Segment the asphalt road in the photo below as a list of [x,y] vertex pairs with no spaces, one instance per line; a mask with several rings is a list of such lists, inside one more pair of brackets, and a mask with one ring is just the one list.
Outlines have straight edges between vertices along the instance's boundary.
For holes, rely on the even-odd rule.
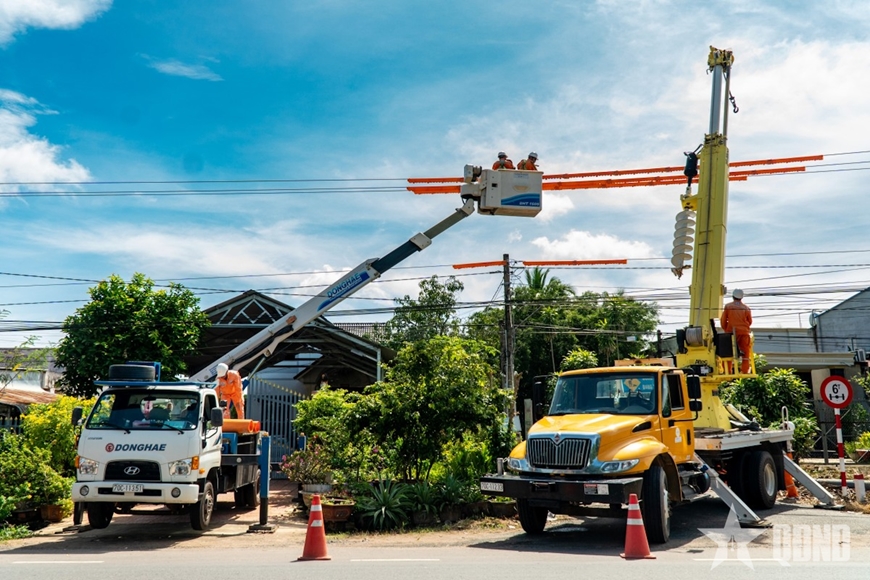
[[870,567],[870,516],[781,503],[764,515],[773,527],[755,530],[727,529],[729,509],[717,499],[704,500],[674,510],[672,539],[666,546],[651,546],[655,560],[625,561],[618,555],[625,550],[626,527],[624,521],[609,519],[576,519],[560,517],[548,524],[546,533],[538,537],[525,536],[514,519],[496,527],[377,535],[349,534],[328,536],[328,552],[332,559],[327,562],[296,562],[302,551],[308,527],[278,490],[268,518],[278,526],[274,534],[249,533],[249,526],[258,522],[258,512],[239,512],[222,496],[212,530],[205,533],[191,531],[187,517],[137,508],[133,515],[118,515],[105,530],[65,531],[70,520],[43,530],[38,537],[0,544],[0,579],[46,579],[59,580],[163,578],[255,578],[259,580],[295,577],[374,579],[393,578],[435,579],[474,578],[575,578],[579,577],[618,578],[642,566],[645,580],[687,578],[696,574],[733,580],[736,574],[764,574],[767,578],[811,579],[865,578]]

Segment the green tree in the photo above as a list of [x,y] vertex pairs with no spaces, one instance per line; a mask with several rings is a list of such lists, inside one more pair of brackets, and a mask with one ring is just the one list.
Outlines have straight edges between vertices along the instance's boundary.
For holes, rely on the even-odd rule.
[[397,305],[394,316],[385,324],[386,344],[397,350],[407,343],[429,339],[436,336],[458,335],[460,321],[455,312],[458,294],[464,289],[463,284],[451,276],[442,284],[436,275],[419,283],[420,292],[416,300],[407,296],[395,300]]
[[449,442],[460,441],[468,432],[484,438],[490,437],[494,426],[500,422],[505,401],[503,390],[499,388],[491,362],[495,353],[483,343],[458,337],[437,336],[430,339],[410,343],[400,350],[388,370],[384,381],[367,387],[357,407],[354,430],[370,430],[379,446],[387,450],[396,475],[409,479],[427,479],[432,465],[442,458],[445,447]]
[[128,284],[116,274],[89,290],[91,301],[65,320],[62,328],[66,335],[57,346],[56,363],[66,369],[60,385],[70,394],[85,397],[93,396],[98,391],[92,382],[105,376],[110,365],[132,360],[150,360],[162,362],[162,379],[170,380],[186,371],[184,358],[195,350],[202,330],[209,325],[208,317],[198,308],[199,298],[179,284],[172,283],[166,288],[155,290],[153,281],[136,272]]
[[598,366],[597,358],[594,353],[581,347],[578,347],[571,350],[562,360],[560,366],[561,371],[577,370],[581,369],[594,368]]
[[[648,342],[644,338],[654,332],[658,324],[658,310],[656,304],[637,301],[624,295],[621,291],[614,294],[589,292],[577,296],[572,288],[557,278],[549,278],[548,271],[537,268],[526,271],[526,284],[517,286],[512,298],[515,335],[515,369],[523,375],[521,391],[528,388],[537,376],[550,375],[560,370],[560,364],[567,354],[577,347],[594,354],[599,364],[608,365],[619,358],[638,358],[648,349]],[[488,308],[472,315],[467,323],[468,335],[496,347],[501,347],[501,322],[505,314],[501,308]]]

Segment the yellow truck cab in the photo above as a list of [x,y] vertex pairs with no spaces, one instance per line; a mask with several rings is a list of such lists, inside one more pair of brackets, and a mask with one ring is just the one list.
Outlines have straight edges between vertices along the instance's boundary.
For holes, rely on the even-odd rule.
[[698,377],[672,367],[652,366],[624,366],[570,371],[559,376],[548,413],[529,430],[527,439],[513,450],[506,464],[512,473],[482,477],[481,488],[484,492],[516,498],[522,526],[527,533],[541,533],[546,522],[547,512],[574,515],[620,516],[632,493],[644,498],[644,521],[652,541],[665,542],[669,534],[669,503],[683,501],[683,487],[693,495],[704,493],[709,487],[709,477],[695,464],[693,421],[700,406],[700,385]]

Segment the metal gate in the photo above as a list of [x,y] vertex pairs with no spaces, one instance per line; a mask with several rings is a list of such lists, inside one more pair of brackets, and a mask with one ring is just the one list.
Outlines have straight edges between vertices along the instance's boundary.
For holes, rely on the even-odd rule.
[[297,436],[293,423],[296,418],[296,404],[305,398],[304,394],[294,389],[254,375],[250,379],[247,389],[247,398],[246,409],[248,418],[260,421],[262,430],[267,431],[271,437],[270,463],[274,465],[280,463],[283,456],[291,454],[297,448]]

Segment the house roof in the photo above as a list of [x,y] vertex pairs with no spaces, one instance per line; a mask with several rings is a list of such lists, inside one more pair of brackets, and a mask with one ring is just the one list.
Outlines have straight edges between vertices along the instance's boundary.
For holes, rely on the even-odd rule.
[[0,404],[6,404],[20,407],[32,404],[50,403],[56,399],[58,395],[54,393],[38,390],[23,389],[7,387],[0,392]]
[[[319,317],[281,343],[264,364],[269,366],[313,355],[320,355],[298,378],[316,372],[318,377],[325,368],[350,367],[373,378],[377,376],[378,359],[388,360],[394,357],[393,352],[373,341],[343,330],[323,317]],[[203,332],[197,354],[185,359],[191,375],[206,367],[231,350],[295,309],[282,302],[253,290],[249,290],[230,299],[209,308],[204,311],[213,324]],[[243,374],[253,372],[259,361],[255,359],[239,371]]]

